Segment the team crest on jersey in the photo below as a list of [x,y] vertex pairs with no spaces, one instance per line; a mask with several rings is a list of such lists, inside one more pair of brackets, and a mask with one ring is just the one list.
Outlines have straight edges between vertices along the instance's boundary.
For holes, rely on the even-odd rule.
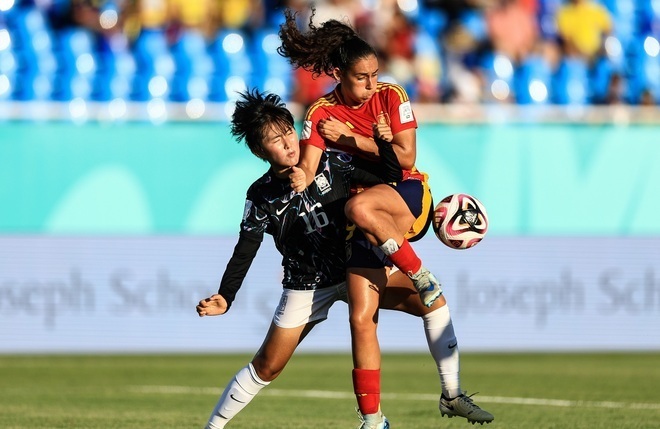
[[331,190],[331,186],[325,175],[321,174],[318,174],[314,179],[315,182],[319,190],[321,195],[323,195]]
[[303,124],[303,128],[301,136],[301,139],[304,140],[308,139],[311,137],[312,127],[312,121],[306,120]]
[[388,125],[390,124],[389,115],[386,113],[382,111],[378,114],[377,119],[377,123],[380,124]]
[[414,118],[411,103],[410,101],[406,101],[399,106],[399,111],[400,121],[402,124],[410,122],[414,120]]

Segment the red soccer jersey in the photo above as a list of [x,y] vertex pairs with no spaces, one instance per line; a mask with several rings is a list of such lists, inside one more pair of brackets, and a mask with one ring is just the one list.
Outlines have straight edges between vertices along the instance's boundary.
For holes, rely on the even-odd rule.
[[372,124],[386,122],[390,127],[393,134],[412,128],[417,128],[417,122],[414,116],[408,95],[402,87],[396,84],[379,82],[375,93],[372,98],[357,109],[350,108],[343,103],[337,88],[319,99],[311,105],[306,114],[300,143],[316,146],[324,150],[329,147],[349,152],[354,148],[338,145],[333,142],[324,139],[319,133],[317,128],[320,120],[333,117],[345,123],[354,132],[366,137],[373,137]]

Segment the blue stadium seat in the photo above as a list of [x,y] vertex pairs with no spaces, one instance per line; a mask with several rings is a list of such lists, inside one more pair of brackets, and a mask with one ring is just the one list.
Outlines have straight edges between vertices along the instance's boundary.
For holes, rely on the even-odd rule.
[[[656,77],[652,75],[655,66],[654,65],[660,58],[656,51],[656,56],[651,55],[647,50],[652,49],[654,45],[653,40],[658,41],[651,36],[639,35],[631,41],[626,51],[626,71],[625,75],[628,85],[628,92],[626,95],[627,101],[634,104],[639,103],[641,94],[645,90],[650,89]],[[647,36],[652,38],[647,41]]]
[[17,64],[15,56],[12,47],[11,36],[8,30],[0,22],[0,100],[7,100],[11,98],[12,93],[15,83],[15,79]]
[[636,34],[638,26],[637,17],[637,6],[634,0],[599,0],[612,14],[613,26],[614,35],[625,45],[629,43]]
[[484,81],[484,99],[493,101],[497,100],[501,101],[505,101],[511,98],[514,90],[514,72],[515,68],[511,59],[504,55],[492,52],[482,55],[480,63],[480,67]]
[[293,87],[292,76],[293,78],[292,68],[287,59],[277,53],[277,48],[281,45],[276,28],[266,28],[253,34],[250,46],[250,58],[252,58],[254,70],[252,84],[264,90],[278,94],[285,100],[289,100],[291,96],[291,91]]
[[559,8],[564,2],[564,0],[538,0],[538,18],[541,36],[544,38],[551,39],[557,36],[556,22],[555,17]]
[[210,81],[209,100],[221,102],[238,99],[238,92],[243,91],[252,84],[253,67],[248,48],[249,40],[246,34],[240,30],[224,29],[218,32],[209,47],[209,52],[213,61],[214,67]]
[[171,48],[175,69],[172,79],[172,86],[170,97],[173,101],[187,101],[193,98],[198,98],[205,99],[208,95],[208,82],[213,71],[213,63],[208,53],[206,40],[201,32],[193,29],[184,29],[181,33],[176,41]]
[[601,104],[606,102],[606,98],[608,95],[609,87],[612,76],[616,73],[620,74],[618,68],[614,66],[610,60],[604,56],[595,61],[590,70],[589,75],[589,85],[590,101],[596,104]]
[[635,44],[636,48],[636,55],[632,57],[631,90],[633,91],[634,97],[631,101],[634,103],[640,102],[641,94],[645,91],[649,91],[656,103],[660,102],[660,42],[658,38],[652,35],[641,35],[637,40]]
[[427,34],[432,35],[436,37],[444,32],[449,22],[446,12],[441,9],[435,8],[431,8],[420,6],[419,12],[414,21],[418,25],[419,29]]
[[[438,67],[437,73],[439,74],[436,88],[440,94],[444,94],[447,90],[450,84],[447,74],[442,71],[446,69],[446,59],[438,36],[426,29],[420,28],[417,33],[414,40],[414,49],[418,64],[418,73],[424,73],[424,67],[429,67],[428,73],[432,73],[436,72],[435,68]],[[409,96],[414,99],[419,89],[409,90]],[[425,76],[418,76],[422,78]]]
[[87,30],[77,27],[69,27],[55,33],[55,53],[58,64],[56,72],[52,97],[54,100],[65,101],[75,98],[90,98],[94,76],[96,72],[97,62],[94,45],[94,35]]
[[115,34],[111,36],[99,35],[96,40],[96,54],[98,62],[97,70],[93,86],[92,99],[99,101],[108,101],[117,98],[126,99],[130,99],[132,92],[137,67],[134,57],[127,40],[122,34]]
[[480,11],[467,9],[467,10],[463,12],[459,18],[461,24],[474,39],[479,42],[483,42],[487,40],[488,36],[488,30],[484,14]]
[[554,75],[552,100],[557,104],[568,105],[583,105],[588,103],[590,95],[589,90],[589,67],[586,61],[578,57],[566,57],[563,58],[555,75]]
[[636,8],[637,34],[649,34],[659,31],[656,29],[660,28],[660,3],[656,0],[635,0]]
[[13,87],[12,98],[18,100],[49,99],[51,95],[54,76],[56,69],[56,61],[52,48],[52,36],[42,13],[36,8],[29,6],[15,6],[5,14],[7,28],[11,36],[13,55],[16,62],[15,83]]
[[[16,79],[16,60],[11,49],[11,45],[4,46],[4,43],[9,43],[9,32],[0,26],[0,100],[6,100],[10,99]],[[7,42],[4,41],[6,37]]]
[[136,40],[132,50],[135,62],[135,73],[132,84],[131,99],[138,101],[145,101],[155,98],[165,98],[169,96],[170,84],[175,67],[164,30],[157,28],[144,28]]
[[551,66],[543,57],[536,55],[532,55],[524,60],[514,71],[514,91],[517,103],[525,105],[528,104],[547,104],[551,101],[552,89],[552,78],[553,72]]

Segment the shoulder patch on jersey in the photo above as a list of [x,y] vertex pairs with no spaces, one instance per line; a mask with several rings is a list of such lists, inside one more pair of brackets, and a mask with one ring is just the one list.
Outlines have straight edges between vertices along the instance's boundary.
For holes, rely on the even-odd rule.
[[305,116],[305,119],[308,119],[312,117],[317,109],[324,107],[331,106],[338,104],[333,92],[324,96],[320,98],[316,101],[309,107]]
[[414,120],[414,118],[411,103],[410,101],[406,101],[399,106],[399,111],[400,121],[402,124],[410,122]]
[[386,91],[394,93],[401,103],[408,101],[410,101],[408,96],[404,88],[397,84],[393,83],[380,82],[377,87],[377,91]]
[[241,220],[245,221],[249,215],[253,204],[251,200],[246,200],[244,208],[243,219]]
[[303,128],[301,136],[301,140],[305,140],[310,138],[311,137],[312,127],[312,121],[306,120],[303,124]]

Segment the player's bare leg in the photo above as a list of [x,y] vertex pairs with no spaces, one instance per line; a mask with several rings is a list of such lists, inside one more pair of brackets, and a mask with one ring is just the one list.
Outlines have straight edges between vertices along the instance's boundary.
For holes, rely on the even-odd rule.
[[347,287],[349,307],[349,317],[354,367],[353,372],[353,383],[361,421],[360,429],[384,429],[389,428],[389,423],[380,410],[380,349],[377,336],[378,310],[381,294],[387,281],[387,272],[386,268],[376,269],[354,268],[347,271]]
[[364,234],[371,244],[379,247],[401,271],[410,277],[423,303],[428,307],[432,306],[434,301],[443,293],[439,282],[429,270],[422,266],[422,262],[405,238],[406,234],[416,220],[401,195],[388,185],[377,185],[350,198],[346,205],[345,210],[348,219],[356,225]]
[[281,328],[272,323],[265,339],[261,347],[250,363],[237,372],[225,389],[211,415],[207,424],[206,429],[220,429],[225,427],[229,421],[248,405],[256,395],[282,372],[298,345],[318,321],[294,328]]

